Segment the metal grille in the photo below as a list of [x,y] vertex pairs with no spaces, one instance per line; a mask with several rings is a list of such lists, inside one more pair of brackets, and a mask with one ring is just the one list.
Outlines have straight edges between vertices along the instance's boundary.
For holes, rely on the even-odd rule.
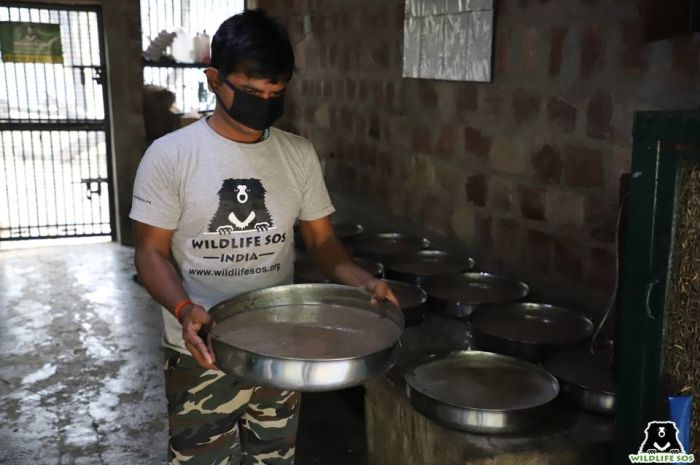
[[[154,40],[160,31],[172,32],[181,27],[193,37],[198,33],[205,32],[212,37],[223,20],[242,11],[244,7],[244,0],[141,0],[142,42],[143,51],[147,48],[153,38]],[[208,65],[196,63],[173,64],[167,63],[157,65],[146,63],[144,67],[144,83],[167,88],[175,94],[175,105],[180,112],[213,110],[215,103],[215,97],[207,91],[206,98],[200,101],[199,90],[201,84],[206,88],[206,81],[202,69]]]
[[683,161],[679,166],[678,187],[675,209],[674,239],[672,253],[672,272],[667,303],[666,326],[666,335],[664,351],[664,367],[668,395],[688,395],[694,398],[692,412],[692,450],[687,453],[700,454],[700,403],[697,398],[700,393],[700,361],[698,357],[700,349],[700,275],[700,207],[698,200],[700,193],[700,163],[692,161]]
[[102,46],[99,10],[87,7],[15,6],[1,5],[0,20],[60,24],[64,64],[0,62],[0,237],[0,241],[24,239],[109,235],[114,231],[109,148]]

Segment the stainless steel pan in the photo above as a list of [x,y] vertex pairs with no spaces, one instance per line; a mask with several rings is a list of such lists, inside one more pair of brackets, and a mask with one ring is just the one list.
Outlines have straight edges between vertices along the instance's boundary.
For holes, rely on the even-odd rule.
[[360,235],[364,233],[364,227],[359,224],[347,222],[333,222],[333,226],[336,237],[342,241],[345,241]]
[[[303,259],[295,262],[295,283],[330,283],[333,281],[316,267],[310,259]],[[354,262],[360,267],[364,269],[374,277],[381,278],[384,276],[384,268],[381,263],[371,260],[360,258],[353,258]]]
[[419,238],[395,232],[386,232],[388,233],[368,234],[363,234],[347,242],[348,246],[354,255],[379,261],[383,263],[387,257],[394,255],[414,252],[429,247],[430,241],[425,238]]
[[448,427],[470,432],[496,434],[518,432],[532,428],[544,420],[550,409],[550,403],[559,395],[558,381],[541,367],[516,358],[487,352],[471,351],[454,352],[445,358],[433,360],[416,368],[406,376],[407,394],[413,406],[424,415]]
[[386,281],[399,300],[400,308],[403,313],[406,326],[411,326],[419,323],[425,319],[427,312],[426,304],[427,300],[427,295],[423,289],[416,285],[398,281],[390,280]]
[[597,413],[607,415],[613,415],[615,411],[616,395],[616,385],[612,368],[613,346],[613,341],[601,341],[593,345],[593,351],[589,347],[561,352],[553,356],[545,362],[545,368],[558,378],[563,396],[568,400],[580,408]]
[[387,278],[410,283],[420,286],[424,285],[427,280],[436,275],[454,274],[471,270],[475,265],[474,259],[467,257],[461,257],[442,250],[420,250],[412,253],[390,256],[386,258],[385,264]]
[[[332,221],[332,223],[335,235],[340,241],[345,241],[363,234],[364,230],[363,226],[359,224],[348,222],[338,222]],[[294,232],[295,244],[302,248],[304,246],[302,234],[299,225],[294,225]]]
[[536,362],[544,359],[555,351],[574,347],[583,343],[590,337],[594,329],[593,324],[589,319],[577,312],[564,308],[547,304],[522,302],[516,303],[485,305],[476,310],[471,316],[472,329],[477,349],[505,354]]
[[430,306],[432,310],[441,315],[456,318],[468,318],[480,305],[487,304],[511,302],[524,298],[529,292],[529,287],[524,283],[507,279],[493,274],[481,272],[467,272],[453,275],[436,276],[426,282],[423,288],[428,293]]
[[301,391],[319,391],[339,389],[359,384],[369,378],[382,373],[395,363],[404,322],[400,309],[389,302],[372,305],[368,294],[352,287],[329,284],[300,284],[274,287],[246,293],[216,305],[209,312],[217,323],[210,331],[217,366],[225,372],[256,385]]

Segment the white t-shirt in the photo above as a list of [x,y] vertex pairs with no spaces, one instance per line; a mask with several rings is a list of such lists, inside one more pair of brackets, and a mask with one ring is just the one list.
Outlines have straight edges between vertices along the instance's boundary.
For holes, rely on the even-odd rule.
[[[311,143],[304,138],[273,128],[265,140],[251,144],[236,143],[219,135],[203,119],[155,141],[148,149],[139,166],[134,185],[131,218],[142,223],[174,231],[171,242],[171,251],[190,299],[208,309],[217,303],[247,291],[289,283],[293,281],[294,241],[293,226],[296,219],[310,221],[330,215],[334,210],[324,182],[319,160]],[[163,309],[165,344],[185,351],[180,324],[167,310]]]

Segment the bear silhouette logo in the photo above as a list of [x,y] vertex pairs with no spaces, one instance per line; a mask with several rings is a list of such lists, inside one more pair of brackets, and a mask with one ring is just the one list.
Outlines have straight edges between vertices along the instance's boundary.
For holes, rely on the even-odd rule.
[[248,231],[266,231],[273,228],[273,222],[265,203],[266,190],[260,180],[251,178],[247,179],[234,179],[230,178],[224,180],[218,193],[219,199],[219,207],[208,225],[208,231],[213,233],[226,234]]
[[652,454],[656,453],[677,454],[685,454],[685,451],[678,438],[679,432],[674,422],[670,421],[650,421],[645,430],[645,437],[639,449],[639,454]]

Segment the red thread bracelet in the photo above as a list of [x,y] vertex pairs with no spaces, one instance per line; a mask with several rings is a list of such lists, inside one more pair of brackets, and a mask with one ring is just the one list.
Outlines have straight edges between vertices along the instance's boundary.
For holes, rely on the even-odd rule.
[[185,299],[176,304],[173,313],[176,319],[180,322],[180,314],[183,308],[188,305],[192,305],[193,303],[190,299]]

